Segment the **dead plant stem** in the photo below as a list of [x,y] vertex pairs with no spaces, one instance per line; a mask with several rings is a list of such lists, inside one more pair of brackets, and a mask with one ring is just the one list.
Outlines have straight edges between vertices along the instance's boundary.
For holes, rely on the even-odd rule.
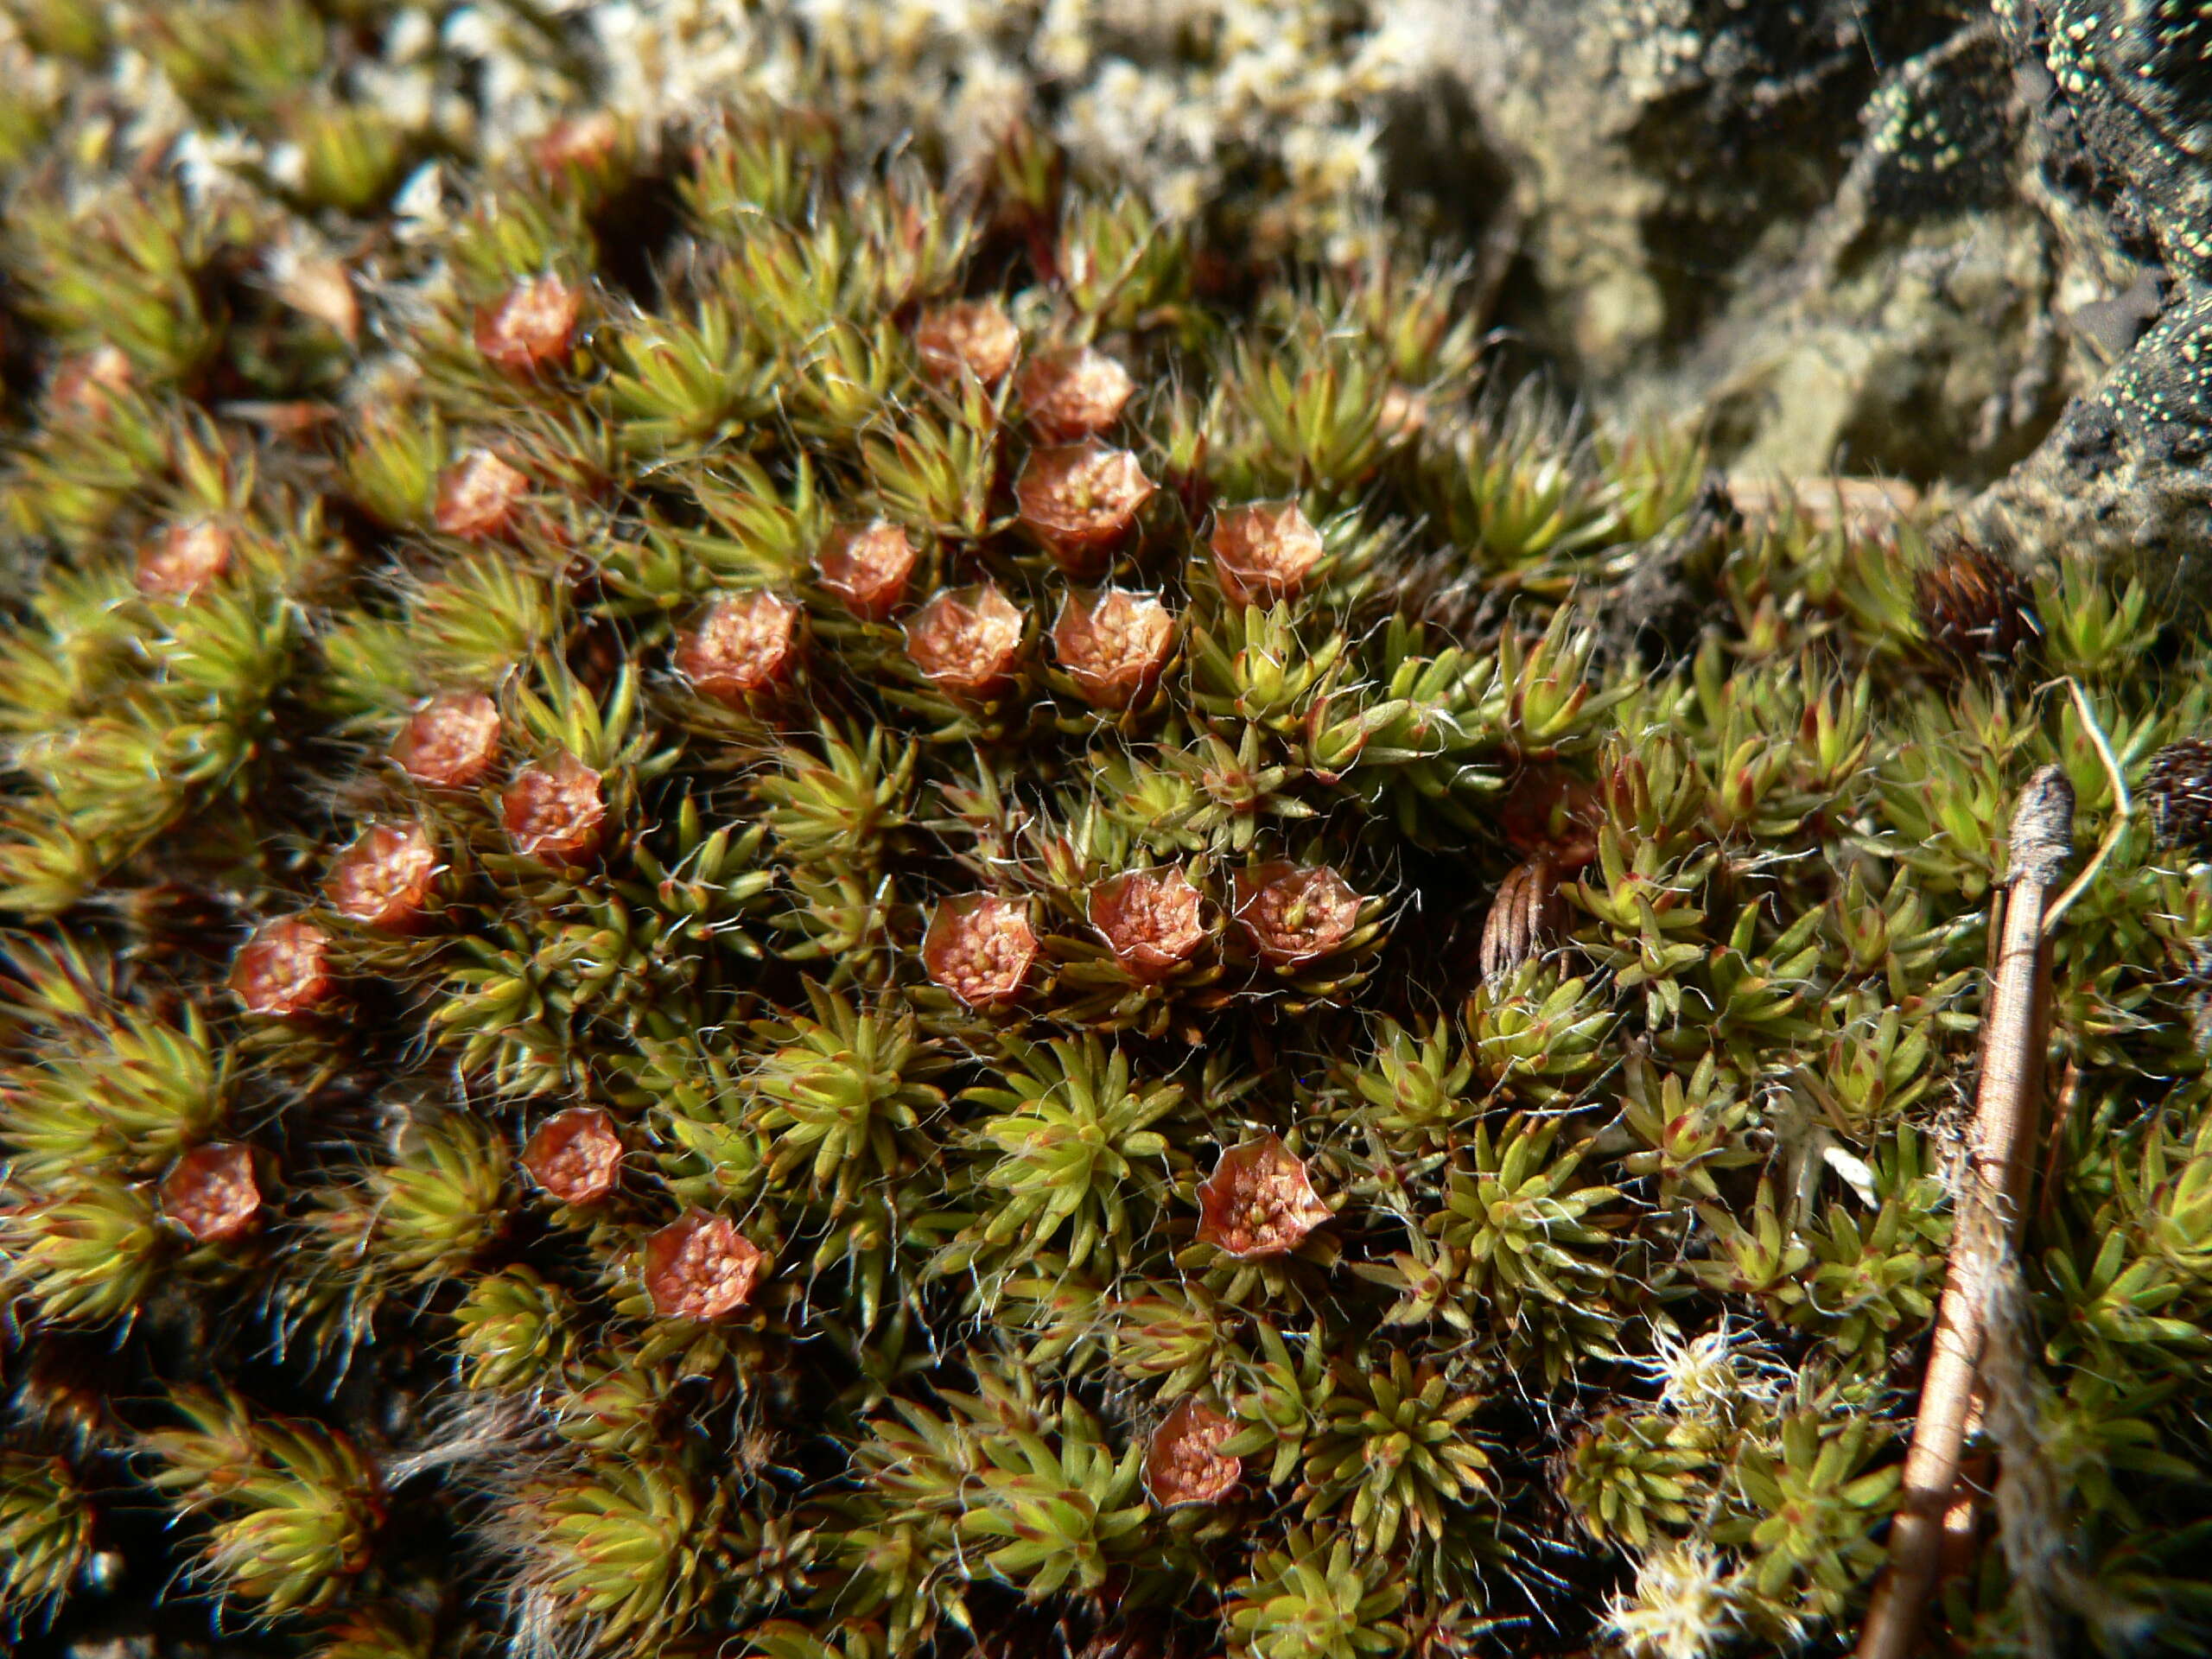
[[1906,1659],[1943,1556],[1947,1522],[1955,1536],[1962,1523],[1958,1488],[1991,1293],[2008,1255],[2024,1196],[2034,1120],[2043,1088],[2050,955],[2044,914],[2071,849],[2074,795],[2062,768],[2050,765],[2039,770],[2022,790],[2011,824],[2009,874],[1991,917],[1996,957],[1984,1016],[1980,1078],[1957,1201],[1947,1277],[1904,1478],[1902,1505],[1893,1522],[1890,1564],[1875,1592],[1856,1650],[1858,1659]]

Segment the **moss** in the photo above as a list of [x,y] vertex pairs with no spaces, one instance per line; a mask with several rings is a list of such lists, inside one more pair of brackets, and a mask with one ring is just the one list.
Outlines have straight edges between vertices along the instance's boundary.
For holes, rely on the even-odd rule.
[[[1694,429],[1603,429],[1485,367],[1459,264],[1293,169],[1184,211],[1046,118],[875,147],[899,41],[753,21],[779,48],[714,82],[718,108],[632,97],[594,34],[612,14],[454,12],[442,27],[249,0],[107,16],[41,5],[10,45],[54,93],[7,164],[10,606],[0,663],[0,902],[12,927],[0,1007],[1,1616],[26,1630],[199,1603],[280,1651],[885,1655],[1083,1647],[1166,1654],[1706,1653],[1840,1642],[1877,1567],[1949,1229],[1947,1174],[2012,791],[2056,761],[2112,852],[2055,944],[2057,1100],[2024,1262],[2037,1522],[2107,1591],[2058,1605],[2022,1554],[1956,1589],[1944,1615],[1963,1645],[1997,1653],[2038,1620],[2191,1642],[2208,1445],[2187,1394],[2212,1322],[2212,1132],[2202,1062],[2212,872],[2171,826],[2212,696],[2199,642],[2087,567],[2028,586],[1905,515],[1727,506]],[[1176,48],[1209,76],[1262,50],[1209,12]],[[1344,67],[1370,45],[1359,16],[1313,9],[1299,37]],[[2099,742],[2155,808],[2119,819]],[[1643,613],[1663,562],[1668,626]]]

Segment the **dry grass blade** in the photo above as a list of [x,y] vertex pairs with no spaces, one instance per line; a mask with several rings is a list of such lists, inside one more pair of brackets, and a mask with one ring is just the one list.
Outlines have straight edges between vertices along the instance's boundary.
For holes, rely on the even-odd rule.
[[2074,795],[2061,767],[2040,769],[2023,789],[2012,821],[2008,884],[1992,924],[1998,947],[1985,1018],[1981,1073],[1948,1274],[1904,1475],[1903,1505],[1893,1525],[1891,1563],[1872,1601],[1856,1651],[1859,1659],[1904,1659],[1910,1650],[1943,1555],[1945,1534],[1961,1530],[1959,1477],[1993,1290],[2024,1198],[2033,1121],[2042,1091],[2050,960],[2044,918],[2071,847]]

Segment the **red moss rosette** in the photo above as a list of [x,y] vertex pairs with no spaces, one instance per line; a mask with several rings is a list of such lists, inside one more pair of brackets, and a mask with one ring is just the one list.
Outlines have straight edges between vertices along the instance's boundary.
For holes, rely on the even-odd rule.
[[324,885],[326,895],[336,913],[350,921],[384,931],[400,932],[412,929],[427,910],[440,864],[436,847],[422,824],[372,824],[336,859]]
[[437,787],[466,788],[483,779],[497,761],[502,729],[502,719],[492,698],[480,692],[447,694],[433,698],[417,709],[393,742],[391,756],[410,777],[422,783]]
[[1025,419],[1035,436],[1047,444],[1071,444],[1103,433],[1118,419],[1135,389],[1130,375],[1117,359],[1085,345],[1039,354],[1025,365],[1015,386]]
[[676,668],[700,695],[736,707],[747,706],[787,686],[798,660],[800,607],[772,592],[722,594],[715,598],[696,626],[680,638],[675,654]]
[[1109,588],[1089,597],[1071,594],[1065,600],[1052,631],[1053,651],[1062,668],[1091,706],[1108,711],[1127,710],[1151,695],[1175,651],[1177,629],[1174,615],[1157,597]]
[[1325,555],[1324,541],[1295,500],[1255,503],[1222,512],[1217,517],[1209,541],[1217,579],[1224,596],[1234,605],[1268,604],[1299,595]]
[[250,1147],[238,1142],[212,1142],[194,1147],[181,1154],[164,1177],[159,1187],[162,1212],[199,1243],[231,1243],[251,1231],[259,1221],[263,1200]]
[[550,865],[573,865],[586,861],[597,851],[605,833],[606,808],[601,774],[570,754],[562,753],[548,766],[526,768],[518,773],[502,798],[503,823],[518,853]]
[[1014,900],[980,893],[946,898],[935,908],[921,949],[925,969],[931,981],[970,1009],[1003,1007],[1021,996],[1039,946],[1024,906]]
[[1088,906],[1089,918],[1123,970],[1142,982],[1157,982],[1192,959],[1205,944],[1208,934],[1203,920],[1203,895],[1180,868],[1128,872],[1107,879],[1091,889]]
[[439,474],[433,513],[435,527],[445,534],[468,540],[488,540],[509,535],[518,527],[531,482],[526,475],[489,449],[475,448]]
[[864,621],[885,621],[905,602],[918,555],[904,527],[880,519],[871,524],[839,526],[827,537],[815,557],[815,569],[823,588],[839,599],[854,616]]
[[656,1314],[664,1319],[710,1322],[727,1318],[748,1305],[762,1273],[763,1253],[726,1217],[694,1210],[652,1235],[645,1246],[645,1284]]
[[543,1190],[565,1205],[587,1205],[601,1201],[613,1191],[619,1177],[625,1148],[611,1116],[598,1108],[579,1107],[561,1110],[540,1124],[526,1144],[521,1161]]
[[1357,929],[1363,899],[1330,866],[1303,867],[1276,860],[1233,874],[1236,892],[1235,915],[1262,961],[1275,968],[1294,968],[1325,957],[1338,948]]
[[116,396],[131,391],[136,383],[136,373],[127,354],[111,342],[105,342],[86,352],[61,360],[50,381],[47,395],[55,412],[99,416],[111,407]]
[[963,703],[981,703],[1013,687],[1024,654],[1025,615],[993,582],[940,593],[904,624],[907,656],[926,680],[948,696]]
[[556,175],[571,168],[585,173],[595,172],[613,158],[621,138],[621,126],[615,116],[604,111],[556,120],[530,147],[530,155],[539,172]]
[[[1497,824],[1510,845],[1524,857],[1545,856],[1560,875],[1572,875],[1596,856],[1598,825],[1605,818],[1605,791],[1557,766],[1533,765],[1522,770],[1497,810]],[[1613,781],[1618,789],[1633,790],[1635,782],[1624,774]]]
[[250,1014],[285,1019],[313,1012],[327,1002],[335,987],[328,964],[330,934],[301,917],[287,917],[264,923],[240,949],[234,959],[228,983]]
[[1031,454],[1015,486],[1020,522],[1044,544],[1058,565],[1072,575],[1084,575],[1102,569],[1110,553],[1131,531],[1141,509],[1157,490],[1134,453],[1093,442],[1043,448]]
[[1185,1396],[1151,1433],[1144,1462],[1144,1484],[1155,1502],[1163,1508],[1219,1503],[1236,1490],[1243,1477],[1243,1459],[1218,1449],[1236,1433],[1236,1422],[1199,1402],[1194,1396]]
[[136,571],[136,583],[140,592],[153,597],[187,598],[216,581],[230,569],[234,551],[234,537],[227,529],[210,519],[200,518],[170,525],[141,552]]
[[1202,1210],[1197,1236],[1233,1259],[1245,1261],[1279,1256],[1296,1249],[1316,1227],[1331,1219],[1332,1212],[1314,1192],[1303,1160],[1289,1152],[1279,1136],[1268,1134],[1224,1151],[1213,1173],[1198,1188]]
[[474,343],[482,357],[510,373],[527,377],[565,361],[574,346],[582,305],[582,290],[550,274],[518,280],[499,301],[478,311],[474,331]]
[[963,370],[988,385],[1002,378],[1012,370],[1020,355],[1021,342],[1018,327],[995,301],[952,302],[925,310],[916,324],[913,338],[926,375],[939,381],[956,381]]

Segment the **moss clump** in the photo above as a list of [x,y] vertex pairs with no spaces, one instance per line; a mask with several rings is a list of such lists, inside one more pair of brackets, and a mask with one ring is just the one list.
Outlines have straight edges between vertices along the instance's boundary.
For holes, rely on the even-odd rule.
[[[1948,1236],[1948,1160],[2012,790],[2056,760],[2100,831],[2116,812],[2096,736],[2158,807],[2129,819],[2056,943],[2058,1092],[2006,1387],[2007,1546],[1944,1611],[1962,1645],[1996,1653],[2056,1620],[2185,1649],[2200,1626],[2205,1431],[2183,1395],[2212,1319],[2212,1143],[2201,1056],[2212,877],[2174,827],[2209,701],[2202,650],[2085,572],[2014,593],[1891,521],[1736,518],[1685,435],[1597,432],[1486,375],[1451,270],[1410,249],[1305,264],[1337,233],[1328,215],[1164,217],[1019,124],[977,165],[872,150],[836,67],[681,124],[568,117],[519,162],[380,107],[370,19],[274,3],[152,10],[129,23],[56,3],[25,12],[7,225],[10,582],[0,903],[11,917],[1,1080],[1,1610],[28,1630],[124,1595],[207,1603],[271,1651],[880,1654],[1090,1649],[1180,1654],[1702,1652],[1837,1643],[1875,1570]],[[193,118],[301,152],[263,175],[129,156],[111,68],[151,55]],[[1633,658],[1655,563],[1703,628],[1663,660]]]

